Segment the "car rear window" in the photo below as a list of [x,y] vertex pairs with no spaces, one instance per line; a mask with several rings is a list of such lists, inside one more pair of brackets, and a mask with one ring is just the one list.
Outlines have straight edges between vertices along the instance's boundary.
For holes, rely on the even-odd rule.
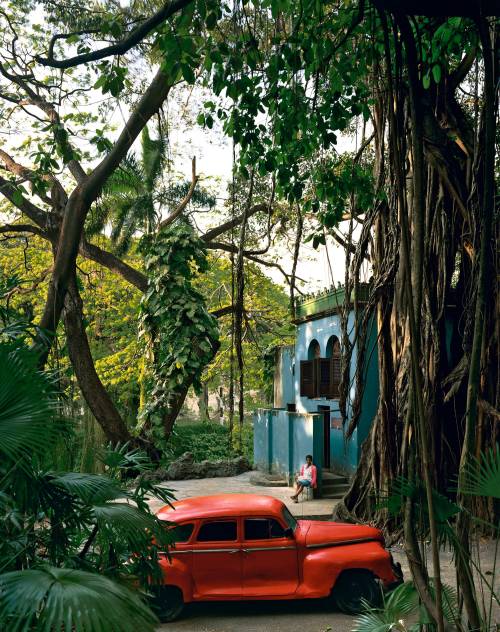
[[273,519],[255,519],[245,519],[244,524],[244,532],[246,540],[256,540],[278,538],[285,537],[284,529],[279,522]]
[[235,541],[237,538],[237,525],[235,520],[229,520],[227,521],[215,521],[202,524],[198,533],[197,539],[199,542],[226,541]]
[[175,541],[180,543],[187,542],[190,538],[194,529],[194,523],[187,523],[185,524],[177,525],[172,528],[172,533]]

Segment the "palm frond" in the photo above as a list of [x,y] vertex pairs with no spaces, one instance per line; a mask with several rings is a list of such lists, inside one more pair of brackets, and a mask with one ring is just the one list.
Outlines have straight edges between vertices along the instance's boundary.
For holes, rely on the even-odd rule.
[[127,474],[131,470],[142,472],[149,471],[155,467],[147,453],[137,448],[130,449],[130,444],[127,442],[123,444],[119,443],[115,445],[109,444],[106,449],[99,452],[97,457],[103,464],[107,468],[108,472],[111,476],[115,476],[119,473]]
[[103,189],[102,197],[105,199],[110,196],[120,194],[128,197],[138,192],[142,189],[144,182],[144,174],[141,166],[133,155],[129,155],[121,162],[120,166],[110,177],[107,181]]
[[125,496],[127,493],[120,489],[113,480],[104,475],[79,473],[75,472],[69,472],[58,475],[55,475],[50,482],[55,486],[63,489],[68,493],[78,498],[87,504],[97,504]]
[[22,466],[29,463],[35,455],[41,455],[56,441],[55,408],[51,400],[50,387],[46,379],[36,368],[36,355],[18,351],[6,352],[7,346],[1,346],[0,355],[0,454]]
[[389,596],[384,596],[384,602],[381,608],[375,609],[368,604],[365,607],[366,611],[356,619],[353,632],[390,632],[396,630],[406,630],[404,620],[418,611],[418,594],[412,582],[405,582],[392,591]]
[[158,622],[155,616],[141,600],[137,594],[103,576],[87,572],[46,566],[38,569],[11,572],[0,575],[0,589],[2,596],[0,603],[0,625],[12,632],[80,632],[134,632],[138,630],[145,632],[153,632]]
[[166,150],[167,146],[164,138],[161,136],[157,139],[151,139],[147,125],[141,134],[142,154],[141,160],[145,178],[146,191],[152,192],[156,181],[163,171],[166,159]]
[[118,536],[125,539],[130,547],[138,552],[154,538],[160,546],[168,546],[173,540],[173,536],[155,516],[129,504],[116,502],[97,505],[92,508],[93,514],[101,532],[105,533],[111,540]]
[[388,618],[383,610],[372,610],[360,615],[355,621],[353,629],[352,627],[352,632],[392,632],[405,629],[398,620],[393,621],[389,616]]
[[500,445],[497,445],[495,449],[491,449],[481,453],[480,459],[473,457],[472,461],[467,469],[465,473],[465,481],[461,486],[461,490],[464,494],[490,497],[500,499]]
[[86,220],[85,227],[85,233],[88,239],[89,238],[99,234],[103,231],[107,221],[108,221],[110,212],[110,206],[99,201],[92,205],[92,206]]

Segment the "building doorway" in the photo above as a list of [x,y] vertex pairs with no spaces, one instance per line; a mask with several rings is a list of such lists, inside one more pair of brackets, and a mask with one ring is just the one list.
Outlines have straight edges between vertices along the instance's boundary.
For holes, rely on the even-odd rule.
[[330,407],[326,406],[318,406],[318,412],[323,414],[323,434],[324,438],[323,449],[323,469],[330,469],[331,465],[330,450]]

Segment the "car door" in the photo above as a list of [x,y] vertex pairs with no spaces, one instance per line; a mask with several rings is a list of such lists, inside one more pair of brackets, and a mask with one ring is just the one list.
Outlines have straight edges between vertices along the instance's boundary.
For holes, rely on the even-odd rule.
[[195,543],[193,547],[193,563],[194,569],[193,576],[195,588],[194,593],[195,599],[239,598],[242,594],[242,573],[241,544],[238,539],[238,521],[236,517],[201,521],[199,528],[195,537]]
[[243,597],[260,596],[279,596],[293,594],[297,589],[299,581],[297,547],[294,538],[285,536],[285,529],[278,520],[268,517],[243,518],[243,539],[242,544],[243,576]]

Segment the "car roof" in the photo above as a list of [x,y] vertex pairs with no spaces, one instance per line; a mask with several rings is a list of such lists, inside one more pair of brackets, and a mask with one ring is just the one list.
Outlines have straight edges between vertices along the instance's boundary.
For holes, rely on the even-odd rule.
[[238,494],[225,494],[191,497],[173,503],[174,510],[168,505],[161,508],[157,513],[158,519],[176,522],[201,518],[212,518],[244,515],[245,516],[269,514],[274,515],[281,515],[284,503],[274,497],[254,494]]

